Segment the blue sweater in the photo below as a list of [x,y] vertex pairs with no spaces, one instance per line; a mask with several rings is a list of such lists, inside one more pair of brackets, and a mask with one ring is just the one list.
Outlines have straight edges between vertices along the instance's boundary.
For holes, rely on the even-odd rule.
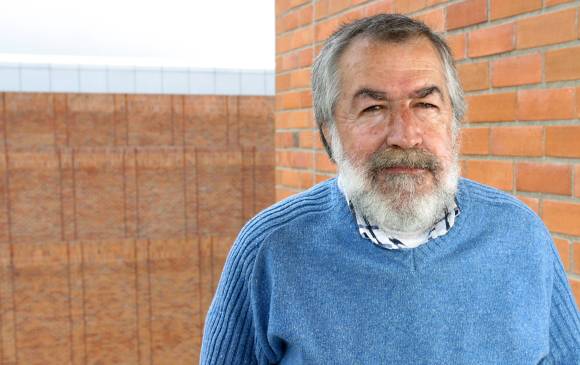
[[538,217],[518,200],[496,190],[465,179],[461,179],[457,199],[461,212],[453,228],[446,234],[414,249],[402,250],[385,250],[361,237],[343,196],[333,179],[279,203],[259,214],[243,228],[230,252],[217,291],[206,320],[201,357],[201,364],[464,364],[555,364],[580,365],[580,317],[550,235]]

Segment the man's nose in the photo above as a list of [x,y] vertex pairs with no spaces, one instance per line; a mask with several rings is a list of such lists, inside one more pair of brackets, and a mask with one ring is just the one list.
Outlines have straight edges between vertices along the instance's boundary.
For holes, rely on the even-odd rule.
[[408,107],[404,106],[399,108],[392,113],[388,126],[387,137],[386,142],[389,147],[397,147],[405,149],[418,147],[422,142],[422,131],[415,117],[412,112]]

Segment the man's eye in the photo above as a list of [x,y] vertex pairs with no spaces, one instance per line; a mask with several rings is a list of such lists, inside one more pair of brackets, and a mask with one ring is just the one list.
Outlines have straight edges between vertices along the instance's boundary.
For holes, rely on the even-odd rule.
[[381,111],[383,108],[383,106],[381,105],[374,105],[364,109],[363,112],[364,113],[369,113]]
[[437,108],[437,106],[433,104],[424,102],[420,102],[415,105],[421,108],[428,109]]

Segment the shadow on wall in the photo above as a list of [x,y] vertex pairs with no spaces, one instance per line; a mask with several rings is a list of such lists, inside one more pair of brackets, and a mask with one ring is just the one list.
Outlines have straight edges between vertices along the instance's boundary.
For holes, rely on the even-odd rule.
[[273,98],[265,96],[204,96],[6,93],[2,95],[0,139],[0,345],[2,363],[46,364],[81,363],[192,363],[197,361],[204,319],[227,253],[236,233],[249,218],[274,201],[274,183]]

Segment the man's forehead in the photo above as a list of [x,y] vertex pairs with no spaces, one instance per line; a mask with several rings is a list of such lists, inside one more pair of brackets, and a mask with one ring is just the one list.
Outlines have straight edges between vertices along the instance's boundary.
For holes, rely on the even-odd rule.
[[[434,85],[438,87],[440,92],[445,94],[445,80],[442,63],[437,52],[429,40],[423,37],[395,43],[372,39],[366,37],[356,39],[349,45],[339,63],[339,70],[343,91],[347,88],[354,92],[363,87],[367,87],[388,93],[399,92],[409,93],[429,85]],[[389,86],[393,86],[394,90],[388,90]]]
[[[439,54],[431,42],[426,37],[417,37],[401,42],[389,42],[375,39],[368,37],[357,37],[349,44],[341,56],[338,63],[340,68],[351,67],[358,67],[371,68],[379,63],[382,67],[387,66],[394,69],[414,67],[418,70],[425,69],[436,69],[441,70],[443,66]],[[361,63],[362,59],[367,62]]]

